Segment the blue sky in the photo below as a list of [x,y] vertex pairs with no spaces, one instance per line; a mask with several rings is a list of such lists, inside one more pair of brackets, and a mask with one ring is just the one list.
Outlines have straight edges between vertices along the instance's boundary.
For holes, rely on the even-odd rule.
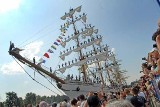
[[[66,12],[67,12],[70,7],[74,8],[82,5],[82,12],[87,13],[87,23],[94,25],[99,29],[99,34],[103,35],[103,43],[107,43],[111,48],[115,48],[115,51],[117,55],[117,58],[122,60],[122,69],[126,69],[128,71],[128,75],[131,76],[128,80],[128,82],[138,79],[140,75],[139,72],[141,69],[141,58],[147,55],[147,53],[151,50],[153,42],[151,39],[153,33],[157,28],[157,24],[160,14],[160,8],[155,0],[42,0],[17,0],[13,3],[10,2],[13,0],[0,0],[0,54],[0,82],[1,86],[0,91],[0,100],[5,100],[5,93],[10,91],[14,91],[20,96],[24,97],[27,92],[34,92],[41,95],[53,95],[53,93],[31,80],[26,73],[22,72],[18,65],[14,64],[12,57],[8,55],[9,42],[12,41],[15,43],[15,46],[19,46],[23,48],[31,42],[30,47],[32,47],[32,50],[28,51],[27,55],[31,58],[34,56],[40,57],[49,47],[51,43],[53,43],[60,34],[60,25],[64,23],[60,18]],[[58,62],[58,53],[54,53],[49,60],[47,60],[46,66],[55,66]],[[40,76],[37,73],[36,76],[37,80],[41,82],[57,92],[51,85]],[[26,68],[29,73],[33,75],[33,72],[28,68]]]

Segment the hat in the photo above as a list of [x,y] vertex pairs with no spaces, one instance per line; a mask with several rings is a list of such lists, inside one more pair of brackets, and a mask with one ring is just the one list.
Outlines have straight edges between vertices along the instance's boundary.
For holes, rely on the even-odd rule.
[[87,100],[87,104],[88,102],[89,107],[95,107],[100,106],[100,101],[98,97],[99,96],[92,95],[94,96],[90,96]]

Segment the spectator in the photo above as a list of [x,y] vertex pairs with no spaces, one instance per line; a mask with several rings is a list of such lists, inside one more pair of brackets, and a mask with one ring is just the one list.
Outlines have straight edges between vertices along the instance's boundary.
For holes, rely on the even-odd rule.
[[131,95],[130,91],[127,87],[124,91],[126,95],[126,98],[125,99],[129,101],[131,101],[131,97],[132,99],[133,95]]
[[134,107],[129,101],[125,100],[120,100],[122,101],[114,101],[108,104],[107,107]]
[[71,100],[71,107],[78,107],[77,102],[77,100],[75,98]]
[[52,105],[52,107],[57,107],[57,103],[55,101]]
[[135,95],[131,98],[131,102],[134,106],[135,107],[144,107],[146,102],[145,98],[141,96],[138,96],[139,90],[137,87],[134,87],[132,90],[133,95]]

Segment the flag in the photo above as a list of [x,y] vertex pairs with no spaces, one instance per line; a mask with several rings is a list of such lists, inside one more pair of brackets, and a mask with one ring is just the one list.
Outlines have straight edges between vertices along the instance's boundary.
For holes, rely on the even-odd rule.
[[56,50],[56,47],[52,45],[51,48],[52,48]]
[[58,46],[59,44],[56,42],[53,43]]
[[48,53],[46,53],[42,56],[45,56],[46,58],[50,58],[49,57]]
[[65,22],[64,26],[68,28],[69,27],[67,22],[66,24]]
[[36,65],[41,66],[41,64],[46,62],[47,61],[42,58],[40,58],[39,61],[40,62]]
[[59,36],[60,39],[63,39],[63,37]]
[[65,36],[65,33],[61,33],[62,36]]
[[43,60],[43,58],[41,58],[40,57],[39,62],[42,62]]
[[157,0],[158,5],[160,6],[160,0]]
[[42,63],[45,63],[47,61],[43,59]]
[[57,39],[57,42],[61,42],[61,40]]
[[55,53],[50,49],[47,51],[50,53]]

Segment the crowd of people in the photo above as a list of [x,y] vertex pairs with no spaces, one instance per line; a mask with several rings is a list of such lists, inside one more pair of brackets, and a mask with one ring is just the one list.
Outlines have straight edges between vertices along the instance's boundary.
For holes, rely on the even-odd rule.
[[[65,100],[59,103],[48,104],[47,102],[43,101],[42,101],[36,106],[39,107],[149,107],[147,101],[147,99],[144,92],[142,90],[144,89],[141,89],[138,85],[132,88],[126,88],[121,91],[117,92],[115,92],[105,93],[101,91],[97,92],[90,92],[86,95],[80,95],[76,98],[74,98],[69,101]],[[29,107],[33,107],[30,105],[26,106]]]
[[[155,44],[153,44],[153,50],[148,53],[147,58],[141,58],[146,62],[142,63],[142,71],[139,73],[143,73],[143,76],[140,77],[140,79],[136,85],[129,88],[124,88],[116,92],[104,93],[103,91],[95,92],[90,92],[86,95],[81,95],[76,98],[74,98],[69,101],[65,100],[59,103],[54,103],[49,105],[49,104],[44,101],[42,101],[36,106],[39,107],[155,107],[155,105],[153,101],[152,102],[152,98],[155,98],[155,100],[160,101],[160,96],[159,92],[160,88],[160,45],[160,23],[159,21],[157,31],[153,34],[152,39],[154,42],[155,40]],[[33,107],[30,105],[28,105],[28,107]]]

